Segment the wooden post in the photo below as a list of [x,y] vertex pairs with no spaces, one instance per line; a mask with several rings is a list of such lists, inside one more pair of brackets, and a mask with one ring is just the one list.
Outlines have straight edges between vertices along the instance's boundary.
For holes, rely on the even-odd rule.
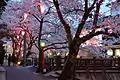
[[118,68],[120,68],[120,57],[118,57]]
[[54,66],[54,58],[49,58],[50,68],[50,70],[53,70]]
[[93,61],[94,69],[92,70],[96,70],[96,57],[93,57]]
[[55,66],[54,67],[55,62],[54,64],[54,58],[50,58],[52,59],[52,70]]
[[49,58],[50,70],[51,72],[52,68],[52,62],[51,58]]
[[55,58],[56,70],[59,70],[61,67],[61,56],[56,56]]

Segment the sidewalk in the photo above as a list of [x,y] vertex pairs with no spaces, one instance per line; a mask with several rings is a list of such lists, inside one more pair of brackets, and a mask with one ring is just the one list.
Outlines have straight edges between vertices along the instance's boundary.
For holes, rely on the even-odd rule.
[[42,74],[34,74],[30,69],[22,67],[18,66],[20,67],[3,67],[6,69],[7,73],[7,80],[57,80],[54,78],[50,78],[52,77],[45,76]]

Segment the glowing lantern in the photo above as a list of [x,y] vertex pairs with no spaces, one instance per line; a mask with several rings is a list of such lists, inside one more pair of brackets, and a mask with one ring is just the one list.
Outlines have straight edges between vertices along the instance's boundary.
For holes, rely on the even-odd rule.
[[64,55],[67,56],[68,56],[69,52],[68,52]]
[[25,35],[25,31],[22,31],[21,34],[24,35]]
[[20,45],[20,42],[17,44]]
[[23,53],[21,55],[23,58]]
[[42,47],[46,46],[45,45],[45,42],[41,42],[40,45]]
[[21,49],[22,50],[23,50],[22,46]]
[[18,40],[20,38],[18,34],[17,37]]
[[76,58],[80,58],[80,54],[79,56],[78,54]]
[[50,57],[52,54],[53,53],[49,53]]
[[37,1],[36,2],[35,4],[40,7],[41,14],[42,13],[46,12],[45,11],[45,6]]
[[57,55],[58,56],[61,54],[58,52]]
[[45,6],[41,4],[40,7],[41,14],[42,13],[46,12],[45,11]]
[[26,11],[24,14],[24,20],[22,21],[25,21],[30,13],[30,11]]
[[19,66],[21,62],[19,61],[17,63]]

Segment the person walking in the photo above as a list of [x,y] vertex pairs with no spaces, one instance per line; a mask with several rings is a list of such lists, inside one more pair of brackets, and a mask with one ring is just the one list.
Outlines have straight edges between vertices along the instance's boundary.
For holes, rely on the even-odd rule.
[[8,66],[11,66],[11,54],[9,54],[8,59]]
[[16,63],[16,58],[14,52],[11,57],[11,60],[13,64],[14,67]]
[[3,44],[0,44],[0,65],[2,66],[4,61],[5,51]]

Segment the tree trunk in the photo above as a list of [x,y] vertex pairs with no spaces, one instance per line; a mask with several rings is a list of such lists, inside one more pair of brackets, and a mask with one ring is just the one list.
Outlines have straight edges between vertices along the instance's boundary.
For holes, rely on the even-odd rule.
[[74,39],[70,45],[69,50],[69,54],[65,63],[64,67],[60,76],[58,80],[76,80],[75,76],[76,78],[76,57],[78,53],[79,49],[79,47],[80,43],[77,42],[77,38],[75,41]]
[[38,67],[36,72],[38,72],[36,73],[42,72],[42,51],[40,47],[39,49],[39,57],[38,61],[39,59],[38,63]]
[[75,80],[76,68],[75,69],[76,65],[76,61],[75,57],[77,56],[71,56],[70,58],[70,55],[67,59],[66,63],[65,64],[62,72],[59,78],[57,79],[60,80]]
[[32,54],[31,51],[32,46],[31,45],[28,49],[28,51],[26,55],[26,59],[27,58]]

